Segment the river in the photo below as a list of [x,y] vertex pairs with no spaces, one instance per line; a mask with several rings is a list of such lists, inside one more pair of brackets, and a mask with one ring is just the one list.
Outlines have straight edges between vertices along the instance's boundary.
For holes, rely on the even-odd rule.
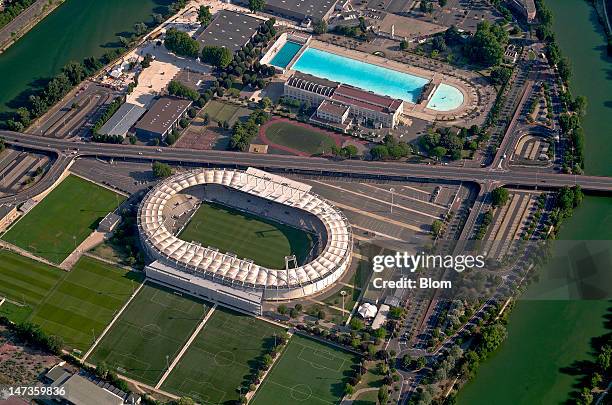
[[[611,303],[595,301],[520,301],[510,316],[508,328],[508,338],[500,350],[481,366],[476,377],[459,394],[458,403],[463,405],[496,404],[560,404],[565,402],[577,378],[561,371],[577,360],[590,359],[590,338],[604,333],[603,316]],[[555,35],[564,55],[569,58],[573,69],[571,84],[573,93],[585,95],[588,99],[588,113],[584,121],[586,136],[585,156],[587,173],[612,176],[612,60],[606,55],[605,37],[593,7],[583,0],[551,0],[546,2],[553,13]],[[559,239],[576,240],[612,240],[612,198],[587,196],[582,205],[562,227]]]
[[88,56],[100,56],[118,43],[117,35],[131,33],[136,22],[151,22],[153,13],[163,13],[170,0],[66,0],[65,4],[61,5],[0,56],[0,114],[19,106],[12,100],[24,98],[28,91],[37,87],[46,79],[57,74],[69,60],[81,61]]

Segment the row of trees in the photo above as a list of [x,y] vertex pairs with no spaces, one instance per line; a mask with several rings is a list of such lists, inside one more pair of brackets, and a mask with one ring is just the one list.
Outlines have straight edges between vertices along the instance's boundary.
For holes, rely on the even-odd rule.
[[370,149],[370,153],[373,160],[384,160],[393,159],[395,160],[409,156],[412,152],[412,147],[404,141],[399,141],[391,135],[386,135],[383,140],[383,142],[381,145],[377,145]]
[[278,336],[268,337],[264,351],[255,361],[255,366],[251,368],[251,373],[247,375],[244,382],[236,391],[240,393],[239,402],[243,404],[247,404],[247,397],[242,393],[250,392],[254,392],[261,383],[265,373],[270,369],[276,359],[288,342],[288,336],[285,334],[279,334]]
[[194,58],[198,58],[200,50],[198,41],[194,39],[187,33],[180,31],[175,28],[171,28],[165,32],[164,46],[170,51],[179,56],[184,56]]
[[455,133],[451,128],[445,127],[437,128],[435,131],[431,130],[426,134],[419,136],[418,143],[422,151],[432,158],[439,159],[446,157],[452,160],[456,160],[461,159],[464,150],[476,150],[480,141],[486,138],[483,132],[475,125],[468,129],[464,128]]
[[47,335],[39,326],[30,322],[13,323],[3,316],[0,319],[0,324],[5,326],[14,333],[21,340],[31,346],[51,353],[55,355],[60,355],[64,343],[60,337]]
[[251,114],[246,122],[237,121],[234,125],[232,131],[232,136],[230,140],[230,147],[235,150],[246,151],[253,140],[258,135],[260,126],[267,122],[269,118],[269,114],[262,110],[258,109]]
[[85,58],[82,62],[70,61],[64,66],[59,74],[49,80],[44,87],[30,95],[27,102],[12,115],[6,122],[0,123],[0,127],[6,127],[15,131],[21,131],[30,124],[33,119],[42,115],[52,106],[61,100],[69,91],[83,80],[92,75],[127,51],[129,46],[148,31],[168,17],[186,5],[186,0],[177,0],[169,6],[164,14],[155,14],[150,24],[139,23],[134,26],[134,35],[129,38],[121,36],[120,41],[121,45],[106,52],[98,58],[92,57]]
[[6,25],[18,16],[22,12],[35,2],[35,0],[14,0],[6,5],[4,9],[0,14],[0,29]]

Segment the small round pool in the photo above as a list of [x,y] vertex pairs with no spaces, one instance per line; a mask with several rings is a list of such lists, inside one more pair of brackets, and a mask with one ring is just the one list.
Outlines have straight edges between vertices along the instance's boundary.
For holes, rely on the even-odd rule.
[[441,83],[435,91],[428,103],[426,108],[438,111],[449,111],[454,110],[460,107],[464,101],[463,93],[457,88],[453,86]]

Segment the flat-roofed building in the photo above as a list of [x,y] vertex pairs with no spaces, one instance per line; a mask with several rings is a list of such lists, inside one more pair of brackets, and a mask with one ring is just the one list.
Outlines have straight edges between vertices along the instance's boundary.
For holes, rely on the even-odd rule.
[[376,127],[383,127],[394,128],[397,124],[399,117],[403,112],[403,100],[380,95],[340,83],[297,72],[292,75],[284,84],[284,96],[303,102],[307,101],[319,107],[325,100],[334,102],[325,105],[322,115],[332,110],[339,111],[335,106],[344,105],[349,107],[349,115],[361,122]]
[[[310,19],[316,21],[327,21],[332,14],[338,0],[267,0],[265,6],[264,11],[273,14],[286,18],[299,21]],[[234,3],[247,7],[249,4],[249,0],[234,0]]]
[[224,47],[234,52],[239,50],[248,43],[253,36],[257,33],[259,27],[264,21],[251,16],[227,10],[220,10],[213,20],[196,39],[204,46],[213,46]]
[[310,119],[311,122],[324,126],[339,130],[345,133],[350,125],[349,115],[350,111],[350,107],[344,104],[333,102],[325,99],[318,107],[313,115]]
[[368,20],[374,32],[383,37],[399,40],[413,41],[431,37],[447,30],[447,27],[440,25],[412,18],[384,12],[372,12]]
[[158,138],[163,139],[174,129],[178,126],[178,122],[185,114],[188,108],[192,105],[192,101],[173,97],[162,97],[156,101],[153,105],[135,126],[137,136],[145,138]]
[[100,129],[98,132],[103,135],[117,135],[125,137],[129,130],[139,119],[146,111],[146,108],[130,103],[125,102]]

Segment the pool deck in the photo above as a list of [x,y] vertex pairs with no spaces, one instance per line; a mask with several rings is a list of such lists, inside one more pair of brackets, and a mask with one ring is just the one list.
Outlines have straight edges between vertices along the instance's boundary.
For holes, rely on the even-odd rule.
[[[342,56],[402,72],[427,79],[437,85],[444,83],[452,86],[458,89],[463,95],[463,102],[458,108],[448,111],[438,111],[427,108],[429,100],[424,100],[418,104],[404,102],[404,114],[410,116],[430,121],[446,121],[450,123],[456,123],[461,122],[463,118],[478,108],[479,98],[476,90],[473,85],[464,79],[409,65],[382,57],[342,47],[313,39],[308,45],[310,47]],[[287,74],[290,75],[293,66],[305,48],[305,46],[287,66]]]

